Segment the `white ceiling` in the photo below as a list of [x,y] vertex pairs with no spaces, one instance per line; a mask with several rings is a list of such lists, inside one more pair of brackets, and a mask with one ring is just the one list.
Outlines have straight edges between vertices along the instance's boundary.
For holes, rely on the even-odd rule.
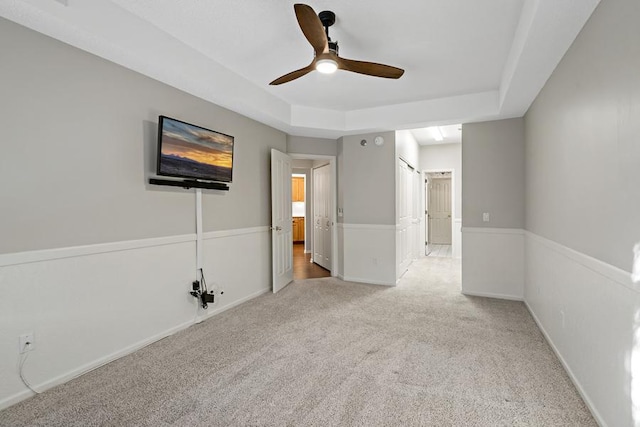
[[298,27],[291,0],[3,0],[0,4],[0,15],[9,19],[294,135],[336,138],[343,135],[383,130],[396,130],[522,116],[529,106],[600,0],[407,0],[393,4],[384,0],[308,0],[315,11],[332,10],[338,16],[329,34],[339,43],[341,57],[389,64],[406,70],[399,80],[382,79],[341,71],[329,76],[313,72],[295,81],[279,86],[268,86],[269,81],[312,62],[313,51]]

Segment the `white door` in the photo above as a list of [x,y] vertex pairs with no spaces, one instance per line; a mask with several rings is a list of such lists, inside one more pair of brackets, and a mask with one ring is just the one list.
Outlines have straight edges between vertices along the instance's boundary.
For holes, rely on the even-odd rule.
[[331,234],[332,230],[331,217],[330,187],[331,179],[331,173],[330,165],[326,165],[321,167],[313,169],[313,208],[314,212],[313,216],[314,220],[313,253],[313,261],[326,269],[331,270]]
[[424,255],[428,255],[427,249],[427,245],[430,240],[429,219],[428,214],[429,208],[429,196],[430,192],[429,188],[431,183],[432,177],[426,178],[425,174],[424,186],[425,192],[425,209],[424,213],[425,225],[425,238]]
[[272,236],[272,286],[274,294],[283,288],[293,280],[292,255],[292,212],[291,157],[277,150],[271,149],[271,192],[272,214],[271,230]]
[[428,214],[429,220],[430,244],[451,244],[451,178],[431,178],[429,186],[429,205]]

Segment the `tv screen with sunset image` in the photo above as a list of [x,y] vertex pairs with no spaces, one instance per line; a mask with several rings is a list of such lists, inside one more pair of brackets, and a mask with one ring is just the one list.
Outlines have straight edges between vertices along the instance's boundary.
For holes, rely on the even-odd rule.
[[232,178],[234,137],[164,116],[159,116],[158,143],[158,160],[157,171],[158,175],[188,178],[230,183]]

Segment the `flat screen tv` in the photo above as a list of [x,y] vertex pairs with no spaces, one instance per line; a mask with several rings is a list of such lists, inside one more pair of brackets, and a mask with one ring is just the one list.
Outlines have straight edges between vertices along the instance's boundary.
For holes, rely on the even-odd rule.
[[232,183],[234,137],[195,125],[164,116],[159,116],[158,131],[157,175],[227,183]]

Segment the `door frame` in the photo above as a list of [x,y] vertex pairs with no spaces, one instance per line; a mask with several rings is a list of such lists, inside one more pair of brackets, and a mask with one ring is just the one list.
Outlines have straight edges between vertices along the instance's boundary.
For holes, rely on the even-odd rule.
[[[296,177],[298,178],[302,178],[303,180],[303,185],[305,190],[305,194],[304,196],[305,198],[304,203],[306,204],[308,200],[308,195],[306,191],[307,183],[307,178],[306,174],[294,173],[292,171],[292,178]],[[305,227],[303,235],[305,240],[307,239],[306,226],[307,219],[306,214],[306,209],[305,207],[305,212],[303,216],[305,223]],[[293,193],[292,195],[292,201],[293,199]],[[306,242],[305,245],[306,247]]]
[[[423,178],[421,183],[423,187],[424,198],[422,205],[423,209],[422,210],[425,219],[424,224],[421,228],[421,234],[425,242],[428,240],[427,231],[428,226],[425,212],[427,211],[427,197],[425,181],[430,173],[440,173],[444,172],[451,173],[451,208],[452,220],[451,224],[452,248],[452,253],[455,253],[454,245],[456,241],[455,237],[456,211],[455,201],[456,187],[457,184],[455,174],[455,170],[451,168],[442,168],[438,169],[431,169],[423,170],[422,173]],[[422,254],[426,255],[426,244]]]
[[[337,277],[338,258],[337,253],[338,244],[337,231],[337,157],[329,155],[321,155],[297,153],[287,153],[292,159],[305,160],[328,160],[330,167],[330,198],[331,202],[330,219],[332,224],[331,237],[331,250],[330,271],[332,277]],[[313,212],[313,199],[312,194],[307,196],[311,203],[311,212]],[[313,251],[313,233],[310,234],[312,253]],[[313,180],[311,175],[311,190],[313,193]]]

